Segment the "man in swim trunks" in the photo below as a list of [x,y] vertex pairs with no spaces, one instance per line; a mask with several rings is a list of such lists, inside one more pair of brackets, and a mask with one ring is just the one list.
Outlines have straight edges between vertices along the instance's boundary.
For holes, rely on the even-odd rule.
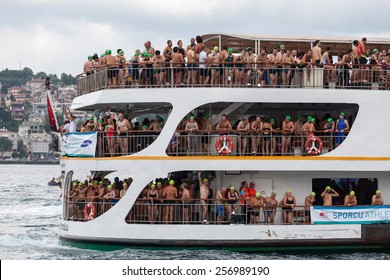
[[332,201],[333,197],[338,197],[339,195],[336,191],[329,186],[327,186],[321,195],[321,198],[322,196],[324,202],[323,203],[324,206],[332,206]]
[[185,61],[183,55],[179,52],[179,48],[178,47],[174,47],[173,49],[172,58],[172,62],[173,72],[175,80],[175,84],[177,85],[181,85],[182,83],[182,67]]
[[217,224],[221,224],[224,219],[225,201],[226,201],[225,196],[226,191],[227,191],[226,187],[222,187],[221,189],[217,190],[216,197],[216,210],[217,220]]
[[310,220],[310,207],[313,206],[314,202],[316,201],[315,196],[316,196],[315,192],[311,192],[305,199],[305,212],[306,222],[308,225],[311,221]]
[[203,181],[201,177],[202,173],[200,172],[198,172],[198,177],[200,189],[200,202],[202,209],[202,220],[204,224],[207,224],[208,223],[207,218],[208,213],[207,200],[210,192],[209,185],[209,180],[206,178],[203,179]]
[[285,118],[285,119],[282,124],[282,133],[281,152],[282,156],[286,156],[289,150],[291,142],[291,135],[293,134],[295,127],[294,129],[294,124],[291,120],[291,118],[288,114]]
[[238,154],[241,155],[245,155],[247,152],[247,145],[248,135],[250,131],[250,125],[247,117],[244,117],[242,121],[240,121],[237,127],[237,131],[239,132],[238,139]]
[[274,223],[274,219],[276,211],[276,208],[278,204],[278,201],[274,198],[276,198],[276,193],[274,192],[272,192],[270,197],[266,197],[264,201],[264,221],[266,224],[269,223]]
[[189,189],[189,185],[186,183],[182,183],[180,186],[181,191],[182,191],[181,195],[181,199],[183,204],[183,221],[186,225],[188,223],[189,219],[189,215],[190,203],[191,197]]
[[115,57],[111,55],[111,50],[106,50],[105,56],[103,57],[104,61],[104,65],[106,65],[107,69],[108,85],[111,89],[112,88],[116,87],[117,83],[117,75],[116,62]]
[[119,143],[122,156],[123,155],[127,155],[128,151],[128,131],[131,130],[131,126],[130,122],[126,119],[125,119],[123,114],[121,113],[120,112],[118,116],[117,127],[117,132],[119,136]]
[[163,196],[165,199],[166,207],[165,212],[165,216],[164,220],[166,224],[170,223],[173,221],[174,207],[175,200],[178,196],[177,189],[174,184],[175,184],[175,180],[170,180],[168,186],[164,188],[163,192]]
[[316,40],[314,43],[315,46],[312,48],[313,58],[312,58],[314,63],[315,63],[317,67],[320,66],[321,58],[322,54],[321,53],[321,49],[320,44],[321,46],[320,40]]
[[92,73],[93,63],[92,56],[88,56],[88,60],[85,62],[83,70],[84,70],[84,74],[87,76],[91,75],[93,72]]
[[384,200],[380,190],[379,189],[377,190],[376,191],[375,195],[372,196],[372,200],[371,205],[382,205],[384,204]]
[[199,62],[199,55],[195,53],[195,50],[196,46],[194,43],[193,46],[189,49],[188,49],[186,57],[187,57],[187,64],[188,72],[187,83],[188,85],[192,85],[197,84],[197,69],[198,65],[197,62]]
[[260,195],[262,194],[257,192],[252,198],[251,196],[251,201],[249,205],[251,206],[251,211],[250,209],[251,217],[250,223],[253,224],[258,224],[260,220],[260,211],[261,209],[264,205],[264,198]]

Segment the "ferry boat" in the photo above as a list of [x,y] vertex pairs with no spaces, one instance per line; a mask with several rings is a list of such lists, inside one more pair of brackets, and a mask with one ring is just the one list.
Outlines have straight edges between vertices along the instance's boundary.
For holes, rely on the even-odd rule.
[[[128,81],[123,85],[110,85],[106,69],[78,79],[78,96],[73,100],[72,110],[84,111],[93,116],[109,111],[113,114],[123,113],[130,120],[140,122],[147,117],[156,117],[157,129],[131,130],[119,135],[102,132],[71,133],[64,136],[63,145],[71,149],[96,145],[91,154],[66,152],[61,158],[63,212],[59,236],[65,240],[110,244],[164,246],[246,247],[255,248],[298,246],[307,249],[340,246],[390,247],[390,206],[371,206],[371,198],[379,190],[386,201],[390,196],[390,135],[388,129],[390,94],[385,72],[369,66],[362,68],[326,68],[319,65],[292,68],[252,65],[247,68],[243,65],[244,78],[239,84],[232,78],[236,65],[210,68],[222,76],[213,84],[175,84],[176,68],[169,65],[165,68],[151,69],[146,65],[130,68]],[[265,206],[252,211],[245,199],[239,198],[229,209],[228,200],[215,200],[215,194],[222,187],[238,189],[243,181],[253,182],[255,190],[263,197],[269,197],[274,192],[279,202],[287,191],[292,191],[296,199],[291,223],[282,219],[284,208],[274,208],[274,222],[265,221]],[[311,49],[314,40],[310,38],[292,38],[249,36],[226,34],[207,34],[202,36],[208,48],[232,46],[236,55],[249,46],[257,55],[264,46],[269,50],[282,44],[288,49],[301,51]],[[125,195],[119,199],[101,199],[75,198],[70,195],[75,179],[82,179],[74,174],[90,174],[91,178],[87,184],[98,184],[106,178],[131,178]],[[173,185],[180,191],[182,183],[192,184],[196,193],[205,178],[214,195],[207,199],[207,217],[202,217],[205,205],[198,196],[190,199],[145,199],[147,191],[152,184]],[[260,116],[263,121],[270,123],[271,118],[277,120],[271,133],[237,130],[234,122],[247,118],[253,120],[252,116]],[[301,118],[317,126],[316,132],[310,133],[295,130],[289,135],[279,128],[288,116],[294,122]],[[323,51],[328,45],[337,53],[351,48],[351,41],[340,38],[320,38]],[[335,123],[344,116],[351,128],[342,135],[322,130],[325,123]],[[287,84],[277,81],[274,87],[261,81],[270,70],[280,74],[290,73]],[[193,117],[198,122],[209,122],[214,129],[190,131],[183,126]],[[341,196],[333,198],[333,206],[324,206],[321,195],[328,185]],[[372,47],[389,48],[390,40],[382,38],[367,38]],[[224,131],[215,128],[223,115],[232,123],[232,130]],[[168,83],[150,82],[148,75],[152,73],[158,75],[163,69]],[[359,206],[343,206],[345,198],[353,190]],[[131,79],[134,71],[144,75],[145,83],[136,84]],[[316,201],[312,207],[305,207],[305,198],[313,191]],[[88,217],[82,214],[88,205],[93,208]],[[251,212],[258,212],[256,223],[250,219]],[[127,146],[123,149],[118,148],[124,139]],[[164,219],[169,208],[173,216]],[[114,149],[109,148],[108,141],[114,141]],[[352,80],[352,75],[360,75],[360,80]],[[223,206],[222,218],[218,218],[220,210]],[[96,137],[95,143],[86,139]],[[282,152],[288,138],[290,142]],[[246,76],[250,69],[254,74]]]

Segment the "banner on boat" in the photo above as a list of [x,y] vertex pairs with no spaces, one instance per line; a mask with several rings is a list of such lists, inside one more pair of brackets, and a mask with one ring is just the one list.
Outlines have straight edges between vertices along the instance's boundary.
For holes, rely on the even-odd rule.
[[311,206],[311,222],[314,224],[333,224],[337,223],[344,224],[360,224],[383,223],[390,223],[390,206],[353,206],[349,207],[345,206],[334,207],[330,206]]
[[69,133],[64,135],[63,138],[62,147],[64,155],[72,157],[95,157],[95,154],[97,142],[97,132],[83,132],[81,133]]

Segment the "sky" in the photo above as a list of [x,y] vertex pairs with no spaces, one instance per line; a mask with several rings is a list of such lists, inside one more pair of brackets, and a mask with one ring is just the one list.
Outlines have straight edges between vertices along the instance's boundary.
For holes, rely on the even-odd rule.
[[300,36],[339,36],[356,38],[367,37],[383,37],[390,38],[390,0],[372,0],[364,4],[356,0],[329,0],[325,1],[287,0],[152,0],[145,1],[120,0],[95,1],[85,0],[0,0],[0,70],[9,69],[17,70],[28,66],[36,73],[42,71],[59,75],[63,73],[75,75],[81,73],[88,55],[95,53],[100,54],[109,48],[114,52],[119,48],[123,49],[126,57],[130,58],[136,48],[143,49],[144,41],[151,40],[153,48],[162,50],[170,38],[174,43],[181,39],[187,45],[192,36],[219,32],[245,34]]

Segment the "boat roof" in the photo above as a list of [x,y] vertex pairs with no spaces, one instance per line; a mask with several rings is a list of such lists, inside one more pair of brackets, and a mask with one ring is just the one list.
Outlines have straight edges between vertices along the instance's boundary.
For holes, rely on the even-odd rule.
[[230,47],[237,51],[250,47],[257,53],[264,47],[269,52],[274,48],[279,48],[280,44],[284,44],[287,49],[294,49],[300,52],[305,52],[311,48],[315,40],[321,40],[321,47],[324,49],[329,46],[333,51],[334,54],[345,54],[349,48],[350,50],[352,43],[355,39],[360,41],[363,37],[367,38],[367,48],[370,49],[376,48],[380,50],[385,49],[390,49],[390,38],[386,37],[362,36],[360,38],[352,35],[348,36],[295,36],[273,35],[236,34],[232,33],[223,33],[219,32],[215,33],[209,33],[201,35],[201,36],[207,47],[211,48],[215,46],[227,45],[230,49]]

